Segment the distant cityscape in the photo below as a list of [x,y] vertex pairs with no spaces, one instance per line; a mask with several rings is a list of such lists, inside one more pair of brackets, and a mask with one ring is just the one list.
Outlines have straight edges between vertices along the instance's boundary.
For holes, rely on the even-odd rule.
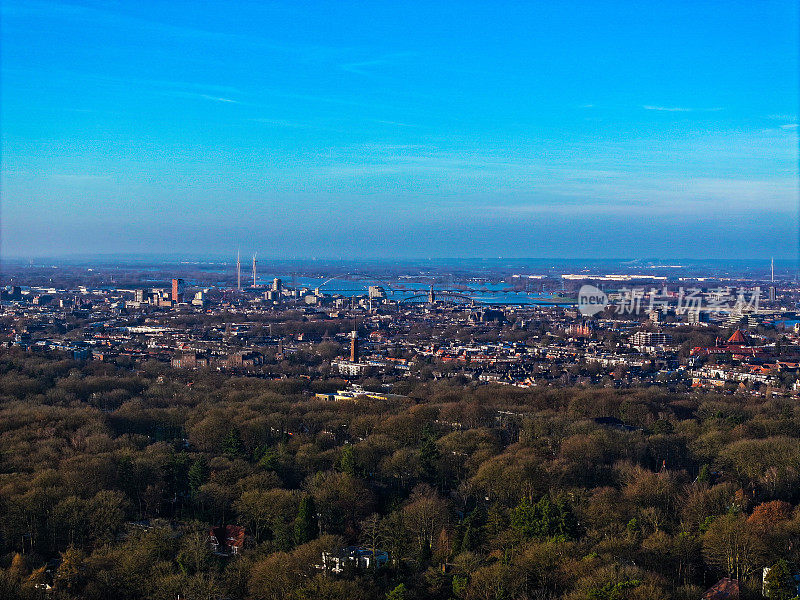
[[[260,265],[255,254],[245,262],[239,252],[233,264],[206,263],[141,265],[10,262],[5,265],[0,332],[3,345],[33,352],[61,352],[77,360],[120,362],[134,367],[147,361],[158,361],[179,369],[211,369],[264,378],[306,377],[317,379],[340,378],[354,383],[377,378],[389,392],[395,382],[411,376],[431,380],[451,378],[519,387],[600,385],[616,387],[661,386],[674,390],[705,389],[761,395],[798,395],[800,368],[800,287],[784,264],[775,272],[775,263],[704,267],[650,263],[562,264],[568,271],[536,264],[470,263],[419,266],[351,264],[346,266],[295,264],[293,273],[272,274],[287,265]],[[592,316],[582,313],[579,296],[581,286],[594,286],[608,298],[608,305]]]

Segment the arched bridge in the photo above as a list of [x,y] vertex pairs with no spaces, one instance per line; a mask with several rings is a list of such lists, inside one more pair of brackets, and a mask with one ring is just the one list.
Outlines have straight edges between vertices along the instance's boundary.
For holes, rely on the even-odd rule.
[[457,303],[471,304],[472,306],[481,302],[468,295],[459,292],[444,290],[435,290],[431,289],[426,293],[419,293],[405,298],[399,301],[399,304],[416,303],[422,303],[426,302],[432,304],[438,300],[442,300]]

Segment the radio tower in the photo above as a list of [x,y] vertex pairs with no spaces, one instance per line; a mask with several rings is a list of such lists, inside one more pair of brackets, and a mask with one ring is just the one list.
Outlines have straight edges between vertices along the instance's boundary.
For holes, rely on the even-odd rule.
[[768,297],[770,302],[775,302],[776,298],[776,291],[774,283],[775,283],[774,274],[774,256],[771,260],[771,277],[769,289],[769,295]]
[[252,260],[252,269],[253,283],[253,287],[257,286],[256,285],[257,272],[256,269],[256,259],[257,253],[253,255]]
[[241,271],[240,252],[241,251],[237,250],[237,290],[241,292]]

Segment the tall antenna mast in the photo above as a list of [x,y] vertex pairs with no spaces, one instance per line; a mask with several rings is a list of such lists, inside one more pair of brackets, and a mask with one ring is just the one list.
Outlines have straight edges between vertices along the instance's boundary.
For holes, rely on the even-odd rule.
[[256,267],[256,261],[257,253],[253,254],[252,263],[253,286],[254,288],[256,285],[257,274]]
[[771,281],[774,285],[774,256],[771,260]]
[[237,290],[241,291],[241,271],[240,252],[241,251],[237,250]]

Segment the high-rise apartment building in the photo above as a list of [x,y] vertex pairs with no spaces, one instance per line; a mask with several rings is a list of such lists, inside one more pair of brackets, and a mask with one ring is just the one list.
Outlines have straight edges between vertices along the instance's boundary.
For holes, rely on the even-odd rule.
[[172,289],[171,298],[172,302],[177,304],[184,302],[184,279],[172,279]]

